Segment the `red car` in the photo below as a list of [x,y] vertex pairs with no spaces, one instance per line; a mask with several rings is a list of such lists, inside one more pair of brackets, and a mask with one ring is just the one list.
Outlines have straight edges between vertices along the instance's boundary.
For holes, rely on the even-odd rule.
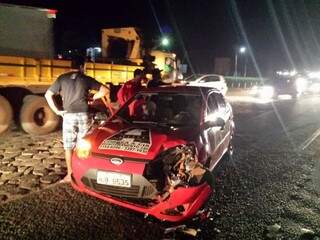
[[225,102],[224,97],[215,89],[203,87],[175,86],[144,90],[131,99],[110,118],[104,123],[90,132],[78,145],[72,159],[72,185],[75,189],[114,204],[150,215],[162,220],[176,222],[185,220],[195,215],[208,199],[213,192],[214,182],[212,171],[225,154],[232,154],[232,138],[234,130],[233,116],[231,106]]

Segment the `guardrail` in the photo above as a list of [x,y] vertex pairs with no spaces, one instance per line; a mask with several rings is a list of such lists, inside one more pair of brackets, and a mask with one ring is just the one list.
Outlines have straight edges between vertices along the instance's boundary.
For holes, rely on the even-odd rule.
[[260,84],[267,80],[267,78],[246,77],[244,77],[226,76],[225,77],[225,78],[228,88],[250,88],[252,87]]

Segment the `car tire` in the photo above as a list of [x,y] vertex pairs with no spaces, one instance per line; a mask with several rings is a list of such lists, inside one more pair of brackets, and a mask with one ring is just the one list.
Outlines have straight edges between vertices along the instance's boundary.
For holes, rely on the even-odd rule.
[[36,95],[26,95],[23,99],[23,104],[27,103],[33,100],[34,99],[40,97]]
[[0,134],[8,130],[9,127],[13,117],[13,111],[11,106],[9,102],[5,97],[1,96],[0,97]]
[[40,135],[49,133],[53,131],[58,127],[59,123],[59,117],[51,110],[46,101],[44,97],[36,96],[29,97],[24,102],[20,112],[20,123],[23,130],[28,133],[32,134],[36,134]]

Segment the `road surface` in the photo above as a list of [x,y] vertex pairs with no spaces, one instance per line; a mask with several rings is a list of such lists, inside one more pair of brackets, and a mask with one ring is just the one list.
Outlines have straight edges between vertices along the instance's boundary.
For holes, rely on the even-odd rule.
[[[200,223],[196,222],[187,225],[198,230],[197,239],[320,239],[320,101],[320,97],[308,97],[297,100],[284,100],[263,104],[237,98],[229,97],[234,110],[236,124],[235,151],[233,160],[222,165],[217,173],[217,188],[208,205],[213,211],[212,217]],[[55,178],[51,183],[41,183],[25,192],[16,192],[11,189],[11,193],[3,197],[3,202],[0,206],[0,239],[166,239],[184,239],[188,236],[180,233],[164,235],[165,224],[144,219],[142,215],[111,205],[74,191],[68,184],[53,183],[59,179]],[[0,139],[0,149],[12,146],[11,142],[23,138],[33,138],[16,131]],[[63,163],[54,163],[51,167],[56,169],[52,173],[59,176],[64,169]],[[51,140],[58,138],[60,133],[56,133],[41,141],[49,141],[53,144],[59,143]],[[0,193],[4,196],[7,189],[0,186]],[[11,180],[11,185],[18,187]],[[9,186],[8,182],[2,186]]]

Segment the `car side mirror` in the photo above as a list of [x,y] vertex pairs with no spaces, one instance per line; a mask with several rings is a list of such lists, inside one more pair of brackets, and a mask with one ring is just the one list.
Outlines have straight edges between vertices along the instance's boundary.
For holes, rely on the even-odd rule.
[[224,130],[225,122],[222,118],[218,117],[220,118],[215,119],[217,120],[211,121],[207,121],[203,124],[203,128],[204,130],[212,127],[220,127],[222,131],[223,128]]

